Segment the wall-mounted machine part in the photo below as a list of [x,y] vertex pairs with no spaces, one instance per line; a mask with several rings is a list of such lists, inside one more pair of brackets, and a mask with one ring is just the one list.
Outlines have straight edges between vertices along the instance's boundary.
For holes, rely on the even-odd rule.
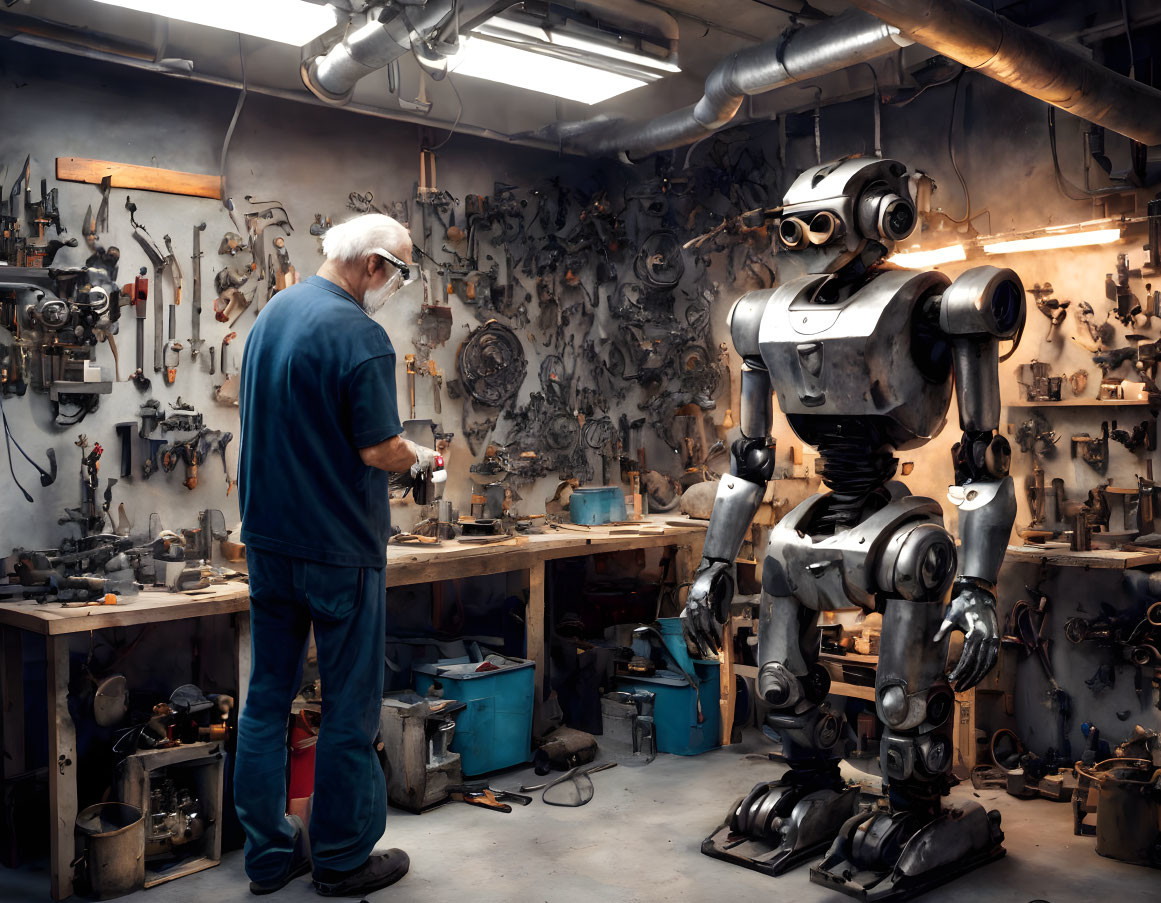
[[139,391],[148,391],[152,384],[144,371],[144,350],[145,322],[147,315],[148,287],[147,269],[142,266],[133,283],[123,286],[122,291],[127,303],[134,308],[136,323],[136,368],[130,378]]
[[1148,145],[1161,144],[1161,91],[1110,70],[1053,39],[1011,21],[970,0],[850,0],[852,5],[899,29],[904,36],[1019,91],[1092,122]]
[[457,354],[457,370],[464,389],[475,402],[491,407],[499,407],[516,394],[522,386],[527,369],[527,363],[521,342],[511,329],[492,319],[476,329],[465,339]]
[[492,0],[432,0],[420,5],[400,0],[373,9],[363,17],[363,24],[357,24],[358,18],[352,21],[343,39],[323,53],[306,58],[301,65],[302,80],[311,93],[326,103],[342,105],[350,101],[358,81],[408,53],[414,47],[433,47],[445,31],[467,31],[509,4]]

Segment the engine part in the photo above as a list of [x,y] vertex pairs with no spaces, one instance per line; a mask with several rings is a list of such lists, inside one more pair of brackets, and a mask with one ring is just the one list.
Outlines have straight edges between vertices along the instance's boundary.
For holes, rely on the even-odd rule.
[[457,353],[457,371],[464,389],[471,398],[480,404],[499,408],[519,391],[527,371],[527,363],[520,340],[512,330],[496,321],[492,320],[473,330],[461,345]]

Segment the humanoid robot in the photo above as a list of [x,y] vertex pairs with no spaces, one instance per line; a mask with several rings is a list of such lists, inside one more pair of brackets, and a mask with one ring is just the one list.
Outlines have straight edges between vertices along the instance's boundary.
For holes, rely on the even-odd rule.
[[[944,809],[952,753],[953,692],[973,688],[995,666],[999,645],[994,589],[1016,512],[1008,442],[999,433],[999,344],[1020,338],[1026,311],[1023,286],[1014,271],[987,266],[972,267],[953,282],[940,272],[905,271],[880,265],[891,246],[911,233],[917,221],[906,166],[894,160],[862,157],[810,168],[795,181],[786,195],[777,238],[780,285],[741,296],[730,313],[731,340],[742,359],[740,437],[732,445],[731,472],[719,484],[700,565],[683,613],[685,634],[708,655],[716,650],[733,593],[732,566],[775,467],[768,436],[772,422],[772,390],[795,435],[819,451],[820,474],[827,489],[798,505],[772,529],[764,563],[759,614],[757,692],[772,709],[766,723],[780,735],[790,768],[780,780],[761,783],[731,809],[724,824],[703,843],[703,852],[775,875],[825,853],[810,879],[870,902],[914,894],[1004,854],[998,815],[973,802]],[[842,714],[825,705],[830,679],[818,661],[820,612],[854,609],[881,612],[883,623],[875,692],[877,713],[884,727],[879,757],[889,806],[864,812],[838,772],[848,730]],[[945,527],[939,502],[914,495],[897,479],[895,451],[917,447],[941,431],[955,384],[962,437],[953,450],[955,482],[947,494],[959,510],[960,550]],[[950,632],[964,633],[964,650],[952,672],[945,676]]]

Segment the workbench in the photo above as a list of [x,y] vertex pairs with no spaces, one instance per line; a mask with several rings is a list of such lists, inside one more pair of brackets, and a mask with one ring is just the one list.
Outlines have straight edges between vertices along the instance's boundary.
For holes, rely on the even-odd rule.
[[74,825],[78,809],[76,763],[76,730],[68,709],[69,663],[69,640],[72,635],[98,630],[222,615],[233,615],[239,707],[244,700],[250,669],[249,592],[246,583],[233,582],[187,593],[147,592],[122,597],[117,604],[67,608],[58,603],[40,604],[31,600],[0,603],[0,693],[3,715],[4,777],[24,772],[25,721],[20,630],[42,635],[46,643],[46,676],[49,796],[51,818],[50,851],[51,894],[54,900],[66,899],[73,892]]
[[[52,828],[50,842],[51,894],[58,901],[73,894],[71,861],[74,855],[74,824],[77,812],[76,731],[68,710],[69,636],[104,629],[224,615],[233,616],[239,712],[244,702],[250,672],[250,634],[248,585],[234,582],[185,593],[145,592],[122,598],[118,604],[71,608],[22,600],[0,603],[0,698],[3,715],[4,776],[24,772],[25,728],[20,630],[45,637],[47,678],[49,789]],[[653,516],[638,524],[552,530],[484,545],[449,540],[437,545],[389,545],[387,552],[387,586],[393,587],[492,574],[510,574],[527,594],[526,642],[528,658],[535,663],[537,691],[542,696],[545,677],[545,562],[558,559],[641,549],[674,547],[678,585],[687,583],[700,558],[706,523],[669,516]]]

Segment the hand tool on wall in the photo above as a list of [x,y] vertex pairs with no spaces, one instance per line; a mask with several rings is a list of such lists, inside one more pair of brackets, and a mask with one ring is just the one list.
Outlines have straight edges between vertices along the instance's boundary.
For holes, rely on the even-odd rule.
[[144,352],[145,322],[147,315],[148,285],[147,270],[143,266],[132,284],[124,285],[122,291],[123,295],[134,308],[136,321],[136,368],[130,379],[140,391],[148,391],[151,385],[150,381],[144,373]]
[[435,413],[442,413],[441,393],[441,389],[443,382],[443,374],[439,370],[435,361],[429,358],[424,365],[427,373],[432,378],[433,396],[433,408]]
[[201,434],[202,460],[211,454],[218,454],[221,458],[227,489],[225,495],[229,496],[232,490],[237,484],[237,480],[230,477],[226,454],[228,446],[233,438],[232,433],[218,430],[206,430]]
[[1049,343],[1053,341],[1059,326],[1065,319],[1070,302],[1069,300],[1061,301],[1051,296],[1055,290],[1050,282],[1042,284],[1036,283],[1030,291],[1035,298],[1037,308],[1050,320],[1045,341]]
[[415,395],[415,381],[417,373],[416,358],[415,354],[405,354],[405,361],[410,409],[410,420],[416,420]]
[[222,340],[219,360],[221,375],[224,381],[215,387],[214,396],[216,402],[232,406],[237,404],[240,385],[240,374],[234,367],[233,361],[227,359],[227,349],[237,336],[237,332],[230,332]]
[[120,445],[120,477],[125,478],[132,478],[132,463],[133,431],[137,424],[131,421],[118,423],[116,427],[116,431]]
[[127,194],[126,207],[130,214],[131,223],[134,229],[134,237],[151,261],[154,271],[154,341],[153,368],[154,372],[161,372],[163,368],[164,342],[164,325],[165,307],[163,293],[163,278],[168,262],[166,257],[144,227],[135,220],[136,206]]
[[168,311],[168,320],[167,341],[163,350],[162,365],[165,385],[173,385],[176,379],[177,371],[183,346],[176,339],[176,309],[180,305],[183,286],[183,274],[174,252],[171,237],[167,234],[163,238],[167,251],[165,262],[174,284],[174,295]]
[[193,226],[192,249],[192,268],[193,290],[191,322],[191,337],[189,341],[191,358],[196,362],[204,342],[201,338],[200,322],[202,309],[201,284],[201,259],[203,255],[201,248],[201,234],[206,228],[206,222]]

